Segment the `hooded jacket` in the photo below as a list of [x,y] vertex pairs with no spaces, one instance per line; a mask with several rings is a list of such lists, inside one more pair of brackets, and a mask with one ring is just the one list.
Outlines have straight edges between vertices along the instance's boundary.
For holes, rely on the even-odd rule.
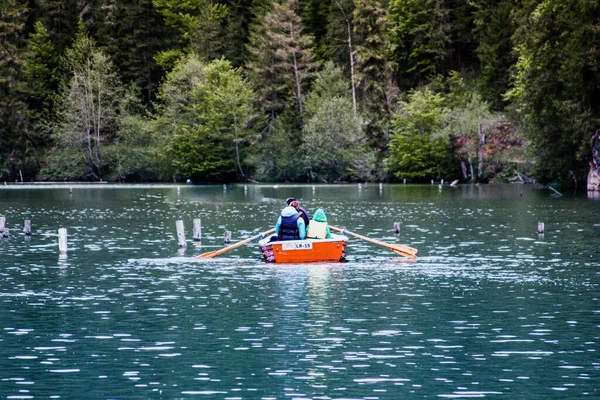
[[327,217],[322,209],[317,209],[314,215],[312,220],[310,220],[306,237],[309,238],[331,238],[331,235],[329,227],[327,223]]
[[280,215],[276,224],[275,230],[279,240],[302,240],[306,238],[306,227],[303,219],[298,211],[294,207],[288,206],[282,210]]

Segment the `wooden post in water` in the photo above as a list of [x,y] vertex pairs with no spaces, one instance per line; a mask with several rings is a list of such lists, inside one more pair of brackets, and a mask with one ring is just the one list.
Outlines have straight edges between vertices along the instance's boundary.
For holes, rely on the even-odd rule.
[[202,232],[201,227],[201,219],[194,219],[193,222],[193,240],[197,242],[201,241]]
[[24,223],[24,233],[25,237],[30,237],[31,235],[31,221],[29,220],[25,220]]
[[537,231],[538,229],[538,234],[543,235],[545,230],[545,227],[543,222],[538,222],[538,226]]
[[403,179],[403,184],[406,184],[406,178]]
[[224,243],[227,244],[229,244],[231,241],[231,235],[232,235],[230,231],[225,231],[224,239]]
[[364,186],[365,190],[368,188],[368,182],[365,182]]
[[225,184],[223,184],[223,191],[226,191],[227,189],[227,185]]
[[176,223],[178,241],[180,248],[186,248],[186,240],[185,236],[184,225],[182,220],[177,220]]
[[6,219],[5,217],[0,217],[0,238],[5,237],[5,233],[6,229],[5,227]]
[[432,178],[431,180],[431,184],[433,185],[434,184],[434,180]]
[[399,234],[400,232],[400,223],[398,222],[394,222],[394,232],[395,234]]
[[67,229],[65,228],[60,228],[58,229],[59,241],[59,253],[62,254],[66,254],[67,252]]

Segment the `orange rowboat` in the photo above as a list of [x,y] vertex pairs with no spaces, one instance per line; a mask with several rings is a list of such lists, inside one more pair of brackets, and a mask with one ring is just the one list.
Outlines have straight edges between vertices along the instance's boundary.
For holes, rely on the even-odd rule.
[[331,239],[317,239],[295,240],[269,242],[269,236],[259,242],[260,249],[266,262],[275,263],[299,263],[322,262],[338,262],[345,261],[345,252],[348,239],[346,236],[333,234]]

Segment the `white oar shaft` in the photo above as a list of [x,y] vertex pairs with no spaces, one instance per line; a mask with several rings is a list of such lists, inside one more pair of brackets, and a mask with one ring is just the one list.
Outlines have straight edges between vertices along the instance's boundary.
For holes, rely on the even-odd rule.
[[258,234],[254,236],[237,243],[216,251],[204,253],[196,257],[205,258],[212,258],[234,249],[243,245],[271,234],[275,232],[275,229],[271,229],[269,230]]
[[404,245],[398,244],[390,244],[373,239],[345,230],[330,225],[330,229],[348,235],[376,244],[380,245],[389,249],[397,253],[406,257],[415,257],[418,251],[419,250]]

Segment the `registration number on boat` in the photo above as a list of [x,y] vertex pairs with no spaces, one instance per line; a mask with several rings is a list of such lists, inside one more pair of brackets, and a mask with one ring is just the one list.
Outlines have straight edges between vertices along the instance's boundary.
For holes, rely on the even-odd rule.
[[305,243],[283,243],[282,245],[282,249],[285,250],[295,250],[312,249],[312,242],[309,242]]

